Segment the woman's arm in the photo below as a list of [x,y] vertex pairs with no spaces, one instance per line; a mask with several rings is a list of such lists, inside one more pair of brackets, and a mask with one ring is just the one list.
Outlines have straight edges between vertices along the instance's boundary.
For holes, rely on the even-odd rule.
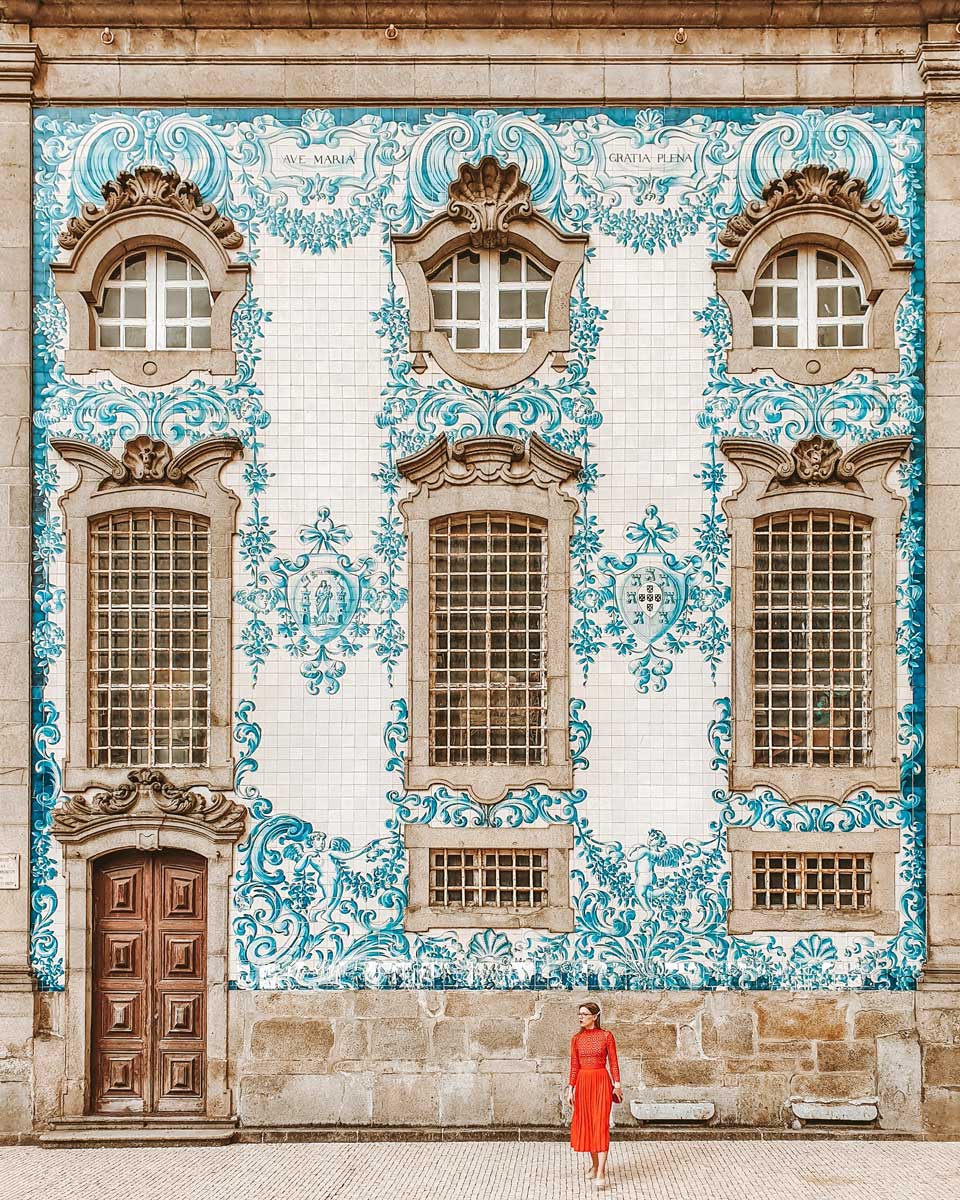
[[571,1088],[575,1085],[580,1069],[580,1064],[577,1043],[577,1037],[575,1034],[571,1040],[569,1084]]
[[615,1039],[612,1033],[608,1031],[607,1040],[607,1050],[611,1074],[614,1084],[619,1086],[621,1081],[619,1069]]

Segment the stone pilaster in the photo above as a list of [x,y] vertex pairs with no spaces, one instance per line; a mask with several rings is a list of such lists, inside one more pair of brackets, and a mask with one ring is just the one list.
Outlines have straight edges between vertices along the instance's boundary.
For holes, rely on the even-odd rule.
[[923,1043],[924,1120],[930,1131],[955,1133],[960,1126],[960,526],[956,520],[960,497],[960,231],[955,217],[960,207],[960,40],[951,28],[949,41],[940,29],[921,49],[920,72],[927,89],[926,234],[927,357],[926,362],[927,425],[927,799],[928,959],[917,1001],[918,1031]]
[[20,38],[22,31],[8,25],[0,33],[0,377],[0,612],[0,860],[4,869],[0,881],[0,1052],[4,1068],[0,1078],[0,1132],[29,1130],[32,1119],[32,1081],[33,992],[29,961],[30,693],[29,625],[30,619],[30,505],[31,189],[31,89],[38,62],[36,46]]

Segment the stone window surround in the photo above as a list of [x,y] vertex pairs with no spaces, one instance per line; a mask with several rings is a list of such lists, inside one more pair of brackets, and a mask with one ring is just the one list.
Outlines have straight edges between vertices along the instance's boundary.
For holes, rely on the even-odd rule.
[[[55,809],[53,834],[63,847],[65,931],[64,940],[65,986],[65,1071],[61,1093],[61,1118],[76,1119],[88,1114],[93,1100],[89,1070],[89,1038],[93,1009],[93,870],[96,860],[120,850],[181,849],[200,855],[207,862],[206,987],[206,1118],[230,1118],[233,1101],[227,1078],[228,1049],[227,1024],[230,930],[229,902],[233,844],[242,836],[245,817],[243,806],[216,794],[210,799],[174,788],[167,809],[144,803],[152,788],[138,788],[134,805],[124,803],[121,811],[111,811],[111,798],[123,793],[123,787],[107,794],[104,808],[96,795],[91,803],[71,797]],[[72,812],[74,819],[64,822],[62,814]]]
[[[178,381],[191,372],[206,371],[216,375],[231,375],[237,370],[232,341],[232,319],[235,308],[245,293],[250,269],[249,264],[233,262],[219,241],[204,227],[185,214],[166,208],[146,206],[134,209],[122,209],[101,222],[80,239],[68,262],[51,264],[56,292],[68,312],[68,341],[63,363],[66,374],[81,375],[104,369],[128,383],[143,386],[162,386]],[[121,260],[134,251],[152,247],[169,249],[187,256],[204,272],[211,292],[211,349],[112,349],[98,347],[94,305],[99,304],[105,279]]]
[[[410,349],[415,355],[414,370],[425,370],[424,354],[430,354],[445,373],[468,386],[486,389],[506,388],[529,377],[554,353],[554,367],[562,370],[570,343],[570,294],[584,261],[588,236],[563,232],[531,208],[530,187],[520,179],[517,164],[503,166],[489,156],[476,165],[462,164],[458,179],[450,183],[448,207],[415,233],[392,236],[397,265],[407,285],[410,314]],[[552,272],[544,332],[533,334],[525,351],[457,352],[444,334],[434,329],[429,274],[463,248],[518,249],[528,252]],[[479,178],[485,169],[497,172],[498,199],[489,203],[476,194],[483,187]]]
[[[541,929],[556,932],[571,932],[574,927],[574,913],[570,903],[570,853],[574,845],[573,826],[556,824],[545,828],[494,828],[488,827],[440,828],[408,823],[404,828],[404,842],[408,857],[408,903],[404,919],[404,929],[420,933],[435,928],[457,929],[468,928]],[[538,909],[516,910],[479,906],[467,909],[430,907],[430,851],[440,849],[508,849],[547,850],[548,859],[547,880],[548,904]]]
[[[727,846],[731,861],[731,905],[728,916],[728,931],[733,934],[818,930],[839,931],[870,931],[879,936],[895,935],[900,928],[896,897],[897,857],[900,848],[900,829],[859,830],[851,832],[826,831],[804,832],[759,830],[741,827],[727,827]],[[870,910],[826,910],[800,909],[785,911],[753,908],[753,854],[758,853],[813,853],[872,854],[871,887],[873,903]]]
[[[729,260],[713,262],[719,296],[727,303],[731,318],[731,344],[727,356],[727,373],[742,375],[770,369],[784,379],[801,384],[824,384],[841,379],[855,369],[895,373],[901,365],[895,330],[896,311],[909,286],[913,261],[896,257],[889,238],[882,236],[871,220],[861,217],[857,211],[824,202],[764,210],[759,203],[752,228],[738,241]],[[865,298],[870,307],[865,348],[788,348],[755,346],[750,298],[761,270],[772,258],[792,248],[803,246],[821,248],[845,257],[860,277]],[[732,235],[725,244],[734,244]]]
[[[165,443],[142,437],[128,442],[122,461],[95,446],[69,438],[51,438],[50,446],[79,472],[79,479],[59,500],[65,523],[67,571],[67,657],[66,754],[63,769],[63,789],[69,791],[124,781],[130,766],[91,766],[89,754],[89,659],[88,606],[90,521],[105,514],[134,509],[149,509],[192,513],[209,519],[210,555],[210,642],[211,648],[209,761],[205,767],[183,766],[162,768],[176,785],[200,779],[210,787],[232,788],[234,773],[230,700],[231,693],[232,541],[240,498],[220,482],[220,472],[243,451],[236,438],[211,438],[197,443],[174,458]],[[152,478],[133,478],[128,462],[136,464],[138,452],[155,453],[163,446],[165,462]]]
[[[442,434],[423,450],[396,463],[399,474],[418,486],[415,492],[399,504],[408,537],[410,635],[409,666],[410,736],[404,779],[406,790],[418,791],[442,784],[468,793],[482,803],[493,803],[512,791],[536,785],[565,790],[573,786],[573,766],[569,743],[569,544],[578,503],[560,489],[580,472],[580,460],[553,449],[534,434],[528,442],[497,436],[468,438],[450,444]],[[545,765],[439,766],[430,762],[430,582],[429,578],[430,522],[436,518],[477,510],[517,513],[541,518],[547,525],[547,660]]]
[[[890,793],[901,789],[896,736],[896,633],[897,533],[905,502],[885,485],[886,475],[909,451],[909,437],[889,437],[863,443],[836,459],[832,479],[806,482],[796,476],[798,442],[793,455],[772,444],[748,438],[723,438],[719,449],[740,470],[742,486],[721,504],[728,519],[731,544],[733,644],[732,658],[733,730],[728,785],[739,792],[768,786],[791,802],[832,800],[839,803],[859,789],[870,788]],[[871,520],[873,616],[872,648],[873,684],[871,763],[860,766],[754,766],[754,722],[754,622],[753,535],[755,519],[787,512],[829,510],[858,514]]]

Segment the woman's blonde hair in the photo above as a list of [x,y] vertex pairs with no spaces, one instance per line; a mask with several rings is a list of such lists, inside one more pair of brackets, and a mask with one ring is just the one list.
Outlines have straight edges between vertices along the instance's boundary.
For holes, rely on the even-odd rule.
[[600,1016],[601,1010],[598,1003],[591,1001],[587,1001],[578,1005],[578,1010],[583,1009],[587,1010],[596,1017],[595,1028],[601,1028]]

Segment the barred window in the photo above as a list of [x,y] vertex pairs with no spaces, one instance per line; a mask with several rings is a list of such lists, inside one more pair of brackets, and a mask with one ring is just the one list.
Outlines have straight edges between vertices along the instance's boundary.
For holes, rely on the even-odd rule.
[[755,347],[820,348],[861,348],[867,345],[868,306],[860,278],[849,263],[834,253],[808,246],[780,253],[760,270],[751,298]]
[[548,850],[511,849],[433,849],[430,855],[430,905],[434,907],[455,907],[538,908],[547,904]]
[[871,907],[872,854],[826,853],[755,853],[753,857],[753,905],[755,909],[774,910],[865,910]]
[[430,763],[441,765],[531,765],[545,762],[546,676],[547,522],[536,517],[500,512],[467,512],[430,521]]
[[859,766],[869,761],[872,711],[870,519],[837,512],[796,511],[754,521],[754,763],[758,766]]
[[199,766],[208,763],[210,654],[209,521],[197,515],[165,510],[136,510],[111,513],[90,521],[90,628],[91,634],[90,763],[99,766]]

